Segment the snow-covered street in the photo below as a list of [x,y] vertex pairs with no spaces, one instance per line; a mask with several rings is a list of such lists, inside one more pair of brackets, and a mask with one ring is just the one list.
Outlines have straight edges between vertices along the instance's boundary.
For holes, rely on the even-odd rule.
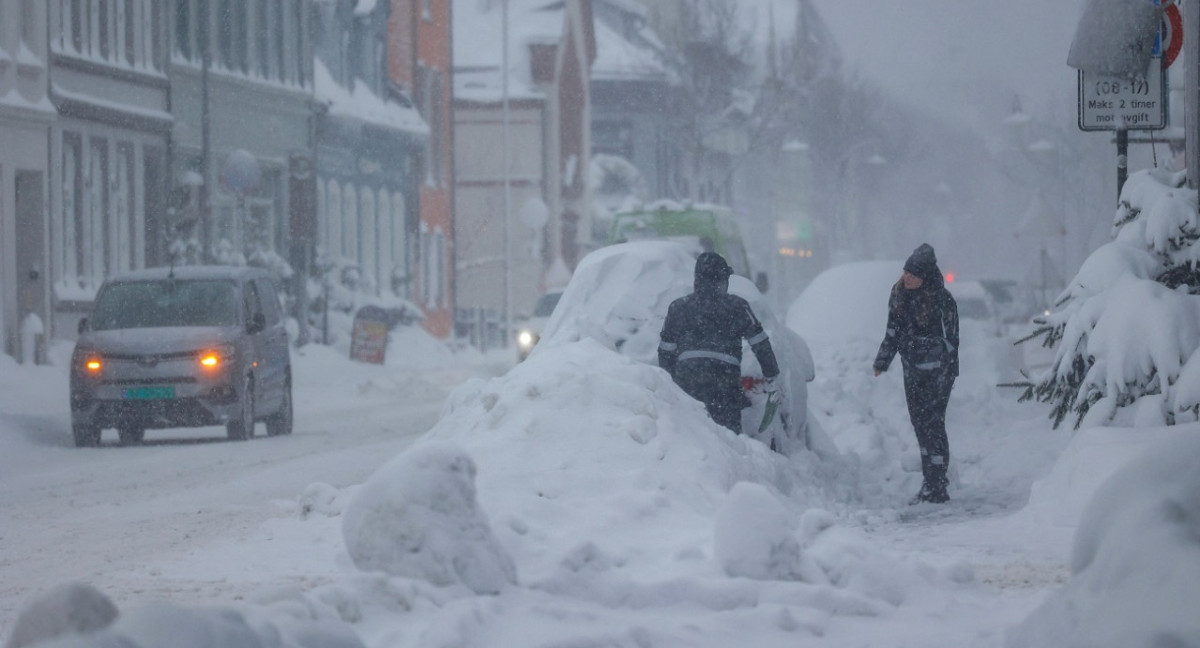
[[[517,366],[505,355],[453,354],[424,337],[411,337],[383,368],[351,363],[340,349],[312,346],[295,354],[298,428],[292,436],[229,443],[218,428],[151,434],[141,447],[72,448],[67,423],[62,348],[53,367],[28,368],[4,360],[0,487],[7,494],[0,521],[0,632],[9,636],[21,610],[55,586],[88,582],[133,617],[108,632],[141,633],[173,622],[155,604],[238,609],[260,636],[288,635],[288,623],[315,624],[335,636],[349,628],[367,646],[793,646],[1013,646],[1053,637],[1062,614],[1035,616],[1043,604],[1070,605],[1072,550],[1088,504],[1108,477],[1160,440],[1178,444],[1194,434],[1194,424],[1172,428],[1051,430],[1044,405],[1019,404],[1012,393],[996,387],[1013,369],[1007,343],[965,323],[962,371],[948,411],[953,462],[949,505],[906,505],[921,480],[915,445],[904,408],[899,372],[870,377],[877,316],[812,319],[802,297],[787,319],[811,344],[818,376],[809,386],[813,449],[788,458],[718,427],[657,368],[615,354],[576,329],[560,330]],[[834,276],[835,289],[847,294],[895,264],[868,264]],[[1083,546],[1106,537],[1094,530]]]
[[[361,483],[383,459],[397,454],[434,423],[447,391],[466,377],[498,369],[485,362],[473,367],[404,372],[352,363],[330,348],[314,345],[295,354],[297,430],[288,437],[266,438],[261,423],[252,443],[229,443],[222,427],[150,431],[143,447],[120,447],[111,429],[99,449],[80,451],[71,442],[65,367],[71,347],[57,348],[56,366],[27,368],[2,356],[0,486],[6,500],[0,512],[0,634],[7,635],[20,608],[50,585],[76,580],[101,583],[115,600],[138,601],[167,600],[217,604],[242,600],[247,592],[261,588],[263,569],[279,574],[277,584],[305,585],[321,580],[304,552],[264,554],[247,548],[273,518],[295,515],[297,496],[316,480],[340,487]],[[190,562],[200,566],[190,572],[171,569]]]

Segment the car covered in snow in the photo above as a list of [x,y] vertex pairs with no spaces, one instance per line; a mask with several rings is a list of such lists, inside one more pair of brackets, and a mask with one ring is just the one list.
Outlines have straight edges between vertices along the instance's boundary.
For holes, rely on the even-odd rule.
[[985,335],[999,337],[1005,335],[1005,327],[998,307],[991,293],[980,281],[966,280],[957,280],[945,285],[957,303],[960,325],[977,327]]
[[[536,353],[552,351],[554,345],[585,337],[593,338],[618,353],[644,363],[656,365],[659,336],[671,301],[692,292],[696,253],[689,246],[674,241],[650,240],[621,243],[593,251],[580,262],[550,319]],[[758,432],[768,400],[762,388],[762,372],[754,355],[745,346],[742,359],[743,385],[752,404],[743,412],[742,427],[745,432],[788,455],[806,447],[809,424],[806,384],[814,379],[814,364],[806,341],[782,324],[760,292],[748,278],[733,274],[729,280],[729,292],[747,300],[767,331],[781,369],[780,381],[785,394],[784,405],[765,430]]]
[[98,446],[104,428],[116,428],[122,445],[142,442],[146,429],[224,425],[229,439],[242,440],[253,437],[255,423],[263,420],[271,437],[292,432],[291,368],[288,337],[273,277],[264,270],[246,267],[200,266],[141,270],[112,277],[100,287],[89,316],[80,322],[80,334],[73,352],[70,371],[70,405],[74,440],[77,446]]

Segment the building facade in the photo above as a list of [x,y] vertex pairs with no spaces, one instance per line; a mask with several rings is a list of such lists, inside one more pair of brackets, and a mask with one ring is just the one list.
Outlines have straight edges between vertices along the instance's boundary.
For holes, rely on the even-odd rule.
[[50,292],[53,313],[49,334],[71,338],[104,279],[114,273],[141,267],[158,259],[164,225],[167,156],[174,121],[170,109],[167,3],[146,0],[130,0],[122,2],[55,0],[48,3],[50,73],[53,80],[49,95],[58,113],[50,132],[49,250]]
[[290,246],[291,166],[295,159],[311,155],[314,140],[312,123],[313,61],[310,35],[312,0],[174,0],[154,5],[170,6],[168,20],[171,46],[168,71],[170,78],[170,109],[174,119],[169,181],[172,211],[166,223],[152,225],[147,234],[164,242],[154,261],[165,264],[169,255],[184,256],[186,261],[251,262],[289,274],[286,260]]
[[48,204],[50,188],[49,135],[56,113],[49,99],[47,26],[48,20],[47,3],[41,0],[0,3],[0,351],[27,362],[44,361],[46,335],[51,325]]
[[[505,6],[500,3],[459,3],[454,14],[455,32],[473,35],[469,42],[455,41],[453,117],[454,122],[455,216],[454,222],[459,326],[477,345],[508,344],[507,322],[529,311],[542,291],[563,283],[592,244],[591,226],[589,74],[596,53],[590,0],[547,3],[536,0],[514,0],[508,3],[508,30],[504,29]],[[507,30],[507,57],[501,47]]]
[[452,157],[453,132],[451,118],[451,0],[392,0],[392,13],[388,28],[387,74],[393,91],[410,98],[430,130],[420,160],[417,179],[418,209],[419,262],[416,269],[414,298],[425,313],[424,326],[432,334],[443,339],[453,333],[455,295]]
[[418,184],[420,161],[428,136],[428,128],[407,97],[392,95],[388,85],[389,24],[393,10],[391,3],[356,0],[316,3],[314,34],[316,45],[316,102],[318,242],[329,263],[342,268],[342,279],[357,271],[357,290],[382,298],[415,299],[422,251],[418,216]]

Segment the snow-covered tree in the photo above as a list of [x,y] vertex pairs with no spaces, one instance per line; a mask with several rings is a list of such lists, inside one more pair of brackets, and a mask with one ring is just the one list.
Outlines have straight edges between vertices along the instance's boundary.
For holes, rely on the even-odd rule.
[[1034,320],[1037,326],[1029,338],[1041,337],[1044,345],[1057,350],[1052,364],[1026,391],[1022,398],[1051,403],[1055,426],[1074,413],[1076,426],[1110,424],[1158,425],[1196,421],[1200,416],[1200,249],[1200,219],[1197,214],[1197,191],[1185,187],[1185,173],[1148,170],[1132,174],[1123,188],[1114,222],[1113,240],[1092,252],[1055,303],[1053,312]]

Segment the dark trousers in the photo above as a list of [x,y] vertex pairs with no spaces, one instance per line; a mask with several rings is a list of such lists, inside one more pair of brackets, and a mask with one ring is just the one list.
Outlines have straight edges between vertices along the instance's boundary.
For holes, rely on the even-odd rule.
[[741,411],[750,404],[741,387],[740,367],[716,360],[708,359],[690,359],[677,364],[673,377],[676,383],[689,395],[705,404],[707,412],[714,421],[738,434],[742,433],[741,426]]
[[946,412],[954,380],[953,376],[938,370],[922,370],[905,366],[904,375],[905,394],[910,418],[920,449],[924,482],[923,490],[944,491],[948,482],[947,473],[949,458],[948,440],[945,423]]

